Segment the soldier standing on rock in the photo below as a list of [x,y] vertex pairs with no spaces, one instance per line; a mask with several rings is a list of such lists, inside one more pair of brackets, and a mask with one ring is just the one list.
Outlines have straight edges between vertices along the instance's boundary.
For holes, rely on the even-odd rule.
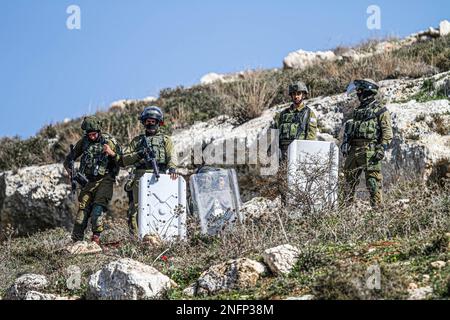
[[370,202],[372,207],[378,206],[383,202],[382,187],[382,183],[383,177],[381,171],[381,161],[385,158],[385,153],[393,139],[392,123],[390,114],[386,108],[381,106],[376,97],[380,86],[375,81],[368,79],[363,80],[355,80],[349,86],[347,92],[349,93],[356,92],[361,105],[353,111],[352,119],[346,122],[344,133],[344,140],[341,147],[341,151],[346,159],[344,167],[345,181],[344,194],[347,198],[349,202],[353,202],[355,190],[358,183],[360,175],[364,170],[366,181],[366,185],[370,193]]
[[138,229],[138,220],[137,222],[138,210],[139,180],[145,173],[153,173],[153,169],[150,163],[145,162],[146,146],[147,144],[152,150],[155,157],[158,168],[160,172],[164,173],[168,171],[174,181],[178,178],[174,161],[174,148],[172,140],[169,136],[160,132],[160,126],[164,124],[164,117],[160,108],[155,106],[151,106],[145,108],[139,118],[142,124],[145,128],[145,133],[134,138],[124,152],[119,162],[122,167],[135,166],[133,178],[126,183],[125,189],[131,196],[128,214],[128,221],[130,233],[134,236],[137,235]]
[[74,174],[71,169],[69,164],[81,156],[80,169],[79,173],[87,179],[79,195],[79,209],[74,226],[72,236],[73,241],[83,241],[89,218],[91,218],[93,237],[90,239],[100,245],[100,236],[103,231],[103,216],[113,195],[113,186],[117,175],[120,169],[118,163],[120,152],[120,147],[116,140],[111,136],[101,131],[101,122],[94,116],[84,118],[81,128],[85,133],[82,139],[77,142],[74,148],[73,153],[68,155],[64,163],[64,167],[70,175]]
[[287,161],[287,153],[289,145],[295,140],[317,140],[317,117],[311,108],[305,105],[304,101],[307,97],[309,93],[307,86],[302,82],[299,81],[290,85],[288,89],[293,102],[290,107],[276,114],[272,128],[273,129],[279,129],[279,142],[281,151],[282,161]]

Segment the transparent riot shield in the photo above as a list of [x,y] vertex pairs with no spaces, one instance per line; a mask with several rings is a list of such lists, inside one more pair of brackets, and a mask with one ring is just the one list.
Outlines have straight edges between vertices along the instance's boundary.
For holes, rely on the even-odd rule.
[[296,140],[289,146],[288,153],[288,190],[287,203],[292,206],[301,208],[309,211],[314,210],[319,210],[325,207],[331,208],[335,206],[337,202],[338,192],[339,151],[334,142],[308,141],[302,141]]
[[240,213],[240,209],[242,205],[239,190],[236,173],[234,169],[222,170],[192,175],[190,179],[190,186],[194,213],[199,216],[203,234],[215,235],[234,224],[237,220],[242,221],[242,217]]
[[139,208],[138,215],[139,235],[142,240],[147,235],[158,235],[163,241],[171,241],[177,239],[184,239],[186,235],[186,182],[183,177],[178,177],[177,180],[171,180],[170,175],[160,175],[158,181],[154,174],[146,174],[140,179],[139,192]]

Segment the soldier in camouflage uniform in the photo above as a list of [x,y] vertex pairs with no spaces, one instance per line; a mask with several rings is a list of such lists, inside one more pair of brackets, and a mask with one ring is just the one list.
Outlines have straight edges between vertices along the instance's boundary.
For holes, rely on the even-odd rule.
[[354,195],[356,187],[359,182],[360,175],[364,170],[366,181],[366,185],[370,193],[370,201],[372,206],[375,207],[381,204],[383,199],[382,190],[382,183],[383,177],[381,171],[381,161],[385,158],[385,153],[389,146],[393,138],[393,134],[390,114],[386,108],[381,106],[376,98],[379,88],[378,84],[374,81],[369,79],[363,80],[356,80],[349,85],[348,93],[356,92],[361,105],[353,111],[352,119],[346,122],[344,133],[344,140],[340,150],[346,158],[344,167],[345,181],[344,195],[351,203],[354,199]]
[[125,191],[129,192],[131,196],[128,216],[129,230],[132,235],[137,235],[138,229],[138,222],[137,220],[138,210],[139,180],[145,173],[153,173],[152,167],[144,159],[145,155],[144,146],[146,139],[155,156],[158,167],[161,173],[168,171],[174,181],[178,178],[176,171],[176,166],[174,162],[174,148],[173,143],[170,137],[160,132],[160,126],[164,124],[164,119],[162,111],[157,107],[154,106],[150,107],[146,107],[142,113],[139,119],[146,129],[145,133],[134,138],[129,145],[124,151],[123,155],[120,160],[120,165],[123,167],[134,166],[134,173],[125,186]]
[[98,244],[100,243],[100,236],[103,231],[103,216],[113,195],[113,186],[116,176],[120,169],[118,163],[120,151],[120,147],[116,140],[108,134],[101,132],[101,123],[96,117],[88,117],[84,119],[81,127],[85,134],[75,145],[73,155],[68,155],[64,163],[67,171],[71,176],[70,161],[81,157],[80,172],[87,178],[88,182],[82,189],[79,196],[79,209],[74,226],[72,236],[72,241],[83,241],[89,218],[91,218],[93,237],[90,239]]
[[309,93],[307,86],[302,82],[298,82],[289,86],[289,94],[292,99],[292,105],[288,108],[275,115],[274,123],[271,128],[279,130],[279,142],[281,151],[282,161],[287,161],[287,153],[289,145],[295,140],[317,140],[317,117],[311,108],[305,105],[304,101]]

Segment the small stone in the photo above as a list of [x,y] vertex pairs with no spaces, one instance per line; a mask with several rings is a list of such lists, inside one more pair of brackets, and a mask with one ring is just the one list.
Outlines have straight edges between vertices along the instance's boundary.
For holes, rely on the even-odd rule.
[[315,300],[315,296],[313,295],[303,295],[305,296],[295,297],[289,297],[283,300],[290,301],[300,301]]
[[434,290],[430,287],[428,286],[426,287],[419,288],[412,290],[408,290],[409,294],[409,296],[408,300],[424,300],[428,298],[432,295],[433,291]]
[[100,253],[103,251],[102,249],[98,244],[94,242],[83,241],[81,242],[77,242],[74,244],[70,245],[64,249],[70,254],[73,255],[84,255]]
[[291,245],[287,244],[280,246],[265,250],[263,257],[264,261],[269,267],[273,273],[278,274],[287,274],[291,272],[298,260],[299,253],[299,249]]
[[445,36],[449,34],[450,34],[450,22],[446,20],[445,20],[441,22],[440,23],[440,29],[439,27],[440,36]]
[[245,289],[254,287],[261,276],[267,272],[267,268],[262,264],[251,259],[243,258],[244,259],[231,260],[211,267],[201,275],[197,281],[197,294],[206,295],[236,289]]
[[26,295],[25,296],[25,300],[43,301],[62,300],[72,300],[72,299],[65,297],[60,297],[56,295],[52,294],[43,293],[35,291],[28,291]]
[[89,280],[89,285],[88,298],[96,300],[139,300],[160,298],[166,291],[177,286],[171,279],[154,268],[128,258],[124,258],[110,263],[96,273],[91,276]]
[[8,290],[5,297],[5,300],[21,300],[25,299],[26,295],[29,291],[36,291],[44,289],[48,285],[48,281],[46,277],[42,275],[30,274],[26,274],[16,279],[14,283]]
[[192,297],[196,295],[197,288],[197,284],[195,283],[193,284],[192,284],[183,290],[183,294],[189,297]]
[[303,69],[314,64],[326,61],[333,61],[337,59],[337,56],[331,51],[327,51],[323,52],[319,51],[315,52],[311,52],[302,50],[297,50],[299,51],[291,52],[283,61],[284,69]]
[[414,290],[418,289],[418,285],[415,283],[410,283],[408,286],[408,290]]
[[434,261],[436,262],[432,262],[431,265],[433,268],[437,269],[441,269],[445,267],[446,266],[446,262],[442,261]]
[[145,235],[142,240],[144,244],[145,244],[152,248],[157,248],[162,246],[163,245],[163,241],[161,239],[159,235]]

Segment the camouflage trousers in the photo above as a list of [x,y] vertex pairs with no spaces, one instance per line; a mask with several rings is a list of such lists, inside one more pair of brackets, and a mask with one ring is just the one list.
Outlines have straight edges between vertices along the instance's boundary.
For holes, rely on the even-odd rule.
[[348,156],[345,161],[344,168],[345,181],[344,186],[344,193],[345,201],[352,202],[354,201],[354,196],[356,188],[359,183],[360,176],[364,171],[366,182],[366,186],[370,194],[370,202],[372,207],[375,207],[381,204],[383,200],[382,184],[383,178],[381,171],[381,161],[373,161],[373,157],[375,153],[374,148],[369,145],[365,145],[363,146],[352,146]]
[[[142,171],[136,171],[134,179],[127,184],[125,190],[128,194],[129,199],[128,220],[129,231],[132,236],[138,236],[138,220],[139,198],[139,181],[142,176],[146,173],[146,171]],[[153,171],[147,171],[148,173]]]
[[93,233],[98,235],[104,230],[103,221],[103,215],[113,195],[113,186],[115,181],[114,177],[108,175],[99,180],[89,182],[81,191],[78,199],[79,203],[79,207],[72,234],[72,239],[75,241],[84,241],[84,235],[88,225],[89,219],[91,219],[92,231]]

